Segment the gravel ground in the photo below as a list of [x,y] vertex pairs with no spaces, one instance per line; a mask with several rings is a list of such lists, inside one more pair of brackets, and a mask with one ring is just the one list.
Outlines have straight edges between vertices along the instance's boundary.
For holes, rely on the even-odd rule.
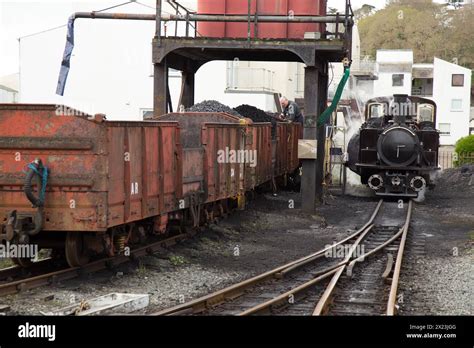
[[[282,191],[278,196],[260,194],[250,202],[246,211],[238,211],[219,224],[206,229],[193,238],[170,248],[163,253],[144,257],[116,268],[55,285],[32,290],[16,295],[0,298],[0,304],[11,305],[11,314],[38,314],[55,310],[83,299],[88,299],[114,292],[149,293],[151,303],[145,312],[152,312],[175,305],[220,289],[271,269],[320,249],[346,236],[364,223],[376,205],[376,199],[333,196],[314,214],[306,214],[300,211],[300,194]],[[442,174],[436,191],[428,192],[425,203],[416,205],[413,219],[412,240],[422,236],[425,241],[424,255],[411,255],[406,257],[401,278],[400,292],[404,301],[400,305],[400,314],[473,314],[473,264],[472,243],[474,235],[473,187],[468,185],[471,175],[461,175],[459,170]],[[295,204],[293,209],[289,207],[293,200]]]
[[400,313],[408,315],[474,315],[474,255],[473,251],[474,239],[474,184],[472,179],[474,175],[474,166],[457,169],[450,169],[443,172],[439,176],[435,190],[428,192],[424,204],[417,204],[415,209],[413,227],[411,231],[415,238],[423,235],[425,242],[425,255],[414,255],[406,259],[404,272],[401,277],[400,293],[403,293],[403,302],[400,306]]
[[[350,200],[341,204],[322,207],[321,214],[304,214],[298,209],[300,204],[298,193],[284,192],[276,197],[269,195],[258,195],[256,199],[250,202],[247,211],[238,211],[217,226],[212,226],[188,241],[183,242],[158,255],[144,257],[111,270],[105,271],[52,286],[35,289],[16,295],[0,298],[0,304],[9,304],[12,309],[11,314],[37,314],[51,311],[67,306],[72,302],[92,298],[114,292],[141,293],[149,293],[151,303],[147,311],[153,312],[208,293],[261,273],[318,250],[342,238],[362,224],[368,217],[375,204],[369,200]],[[360,209],[352,210],[350,214],[344,214],[356,201],[361,203]],[[289,200],[295,200],[295,209],[289,209]],[[323,217],[323,211],[329,212],[327,218]]]

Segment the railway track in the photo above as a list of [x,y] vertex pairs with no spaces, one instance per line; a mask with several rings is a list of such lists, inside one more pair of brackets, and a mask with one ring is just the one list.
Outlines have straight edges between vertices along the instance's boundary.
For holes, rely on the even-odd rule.
[[[409,203],[405,220],[402,225],[393,224],[375,224],[384,202],[380,200],[367,222],[357,231],[340,241],[319,251],[232,286],[189,302],[158,312],[151,315],[255,315],[259,314],[286,315],[362,315],[396,314],[396,298],[403,253],[411,216],[412,202]],[[116,266],[137,257],[155,253],[162,248],[170,246],[181,240],[191,237],[193,233],[184,233],[131,251],[131,256],[121,256],[94,261],[83,267],[70,268],[54,264],[54,259],[46,259],[33,264],[29,269],[14,267],[0,270],[0,296],[11,294],[30,289],[63,281]],[[354,252],[362,245],[367,251],[354,256]],[[345,250],[340,256],[337,250]]]
[[23,291],[72,279],[82,275],[94,273],[105,269],[109,269],[142,256],[154,254],[164,248],[169,247],[185,239],[191,238],[196,233],[192,232],[186,232],[153,243],[148,245],[131,250],[130,256],[121,255],[116,257],[106,258],[94,261],[82,267],[70,267],[58,265],[54,259],[45,259],[34,263],[27,269],[18,266],[2,269],[0,271],[0,296],[11,295]]
[[[405,221],[400,224],[392,219],[376,224],[376,219],[384,202],[380,200],[366,224],[357,231],[343,240],[317,252],[247,280],[189,302],[151,314],[152,315],[269,315],[323,315],[327,314],[340,315],[394,315],[396,311],[396,297],[403,254],[411,217],[412,202],[408,202]],[[337,251],[342,250],[346,251],[340,257]],[[364,252],[355,254],[359,249]]]
[[399,279],[412,211],[413,201],[409,201],[405,221],[401,226],[388,224],[373,226],[366,238],[359,243],[369,251],[355,258],[351,258],[351,255],[346,256],[347,264],[342,267],[335,273],[314,310],[313,315],[395,315],[397,307],[396,302]]

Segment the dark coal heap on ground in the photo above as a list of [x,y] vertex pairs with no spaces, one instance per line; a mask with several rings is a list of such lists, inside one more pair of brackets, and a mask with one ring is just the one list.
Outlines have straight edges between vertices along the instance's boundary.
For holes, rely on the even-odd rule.
[[239,106],[234,109],[235,110],[240,114],[245,117],[250,119],[255,122],[263,122],[276,123],[276,121],[273,117],[269,115],[264,111],[253,106],[248,105],[244,104]]
[[185,111],[192,112],[224,112],[235,116],[241,118],[243,118],[243,116],[233,109],[217,101],[213,100],[206,100],[202,102],[197,104],[196,104]]
[[234,109],[235,110],[244,117],[249,118],[254,122],[272,123],[272,136],[274,137],[276,133],[276,126],[277,122],[276,119],[262,110],[250,105],[245,104],[239,106]]

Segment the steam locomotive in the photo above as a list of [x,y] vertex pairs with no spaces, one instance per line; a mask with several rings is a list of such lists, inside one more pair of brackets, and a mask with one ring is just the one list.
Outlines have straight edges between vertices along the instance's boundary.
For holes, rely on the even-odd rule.
[[365,112],[365,122],[361,127],[360,131],[351,138],[348,147],[348,161],[347,166],[354,172],[360,175],[362,183],[367,185],[379,196],[406,197],[416,198],[426,188],[434,188],[433,176],[438,168],[439,133],[436,129],[436,104],[431,100],[419,97],[404,95],[395,95],[391,97],[380,97],[369,100],[366,105]]

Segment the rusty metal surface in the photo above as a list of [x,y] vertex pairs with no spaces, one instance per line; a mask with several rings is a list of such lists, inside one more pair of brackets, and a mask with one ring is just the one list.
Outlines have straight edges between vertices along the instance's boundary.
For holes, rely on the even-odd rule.
[[206,124],[202,129],[202,144],[205,150],[204,157],[204,185],[206,201],[215,201],[237,196],[244,193],[244,177],[245,163],[228,163],[228,161],[219,161],[219,152],[228,150],[231,151],[237,151],[245,149],[245,127],[237,124]]
[[50,105],[1,104],[0,109],[0,127],[2,131],[0,138],[0,215],[2,219],[13,209],[27,213],[35,212],[23,192],[24,168],[38,157],[49,170],[49,176],[44,209],[44,231],[105,231],[110,227],[150,217],[176,209],[178,198],[182,190],[181,184],[180,143],[179,129],[177,122],[98,122],[88,115],[72,116],[62,114],[57,110],[73,110]]
[[246,164],[245,169],[245,186],[247,190],[255,189],[253,188],[272,179],[272,145],[271,124],[261,124],[257,123],[248,127],[246,131],[245,144],[247,151],[255,151],[256,155],[257,165],[255,168],[249,164]]
[[[67,116],[61,113],[61,109],[53,105],[4,105],[0,105],[0,126],[1,131],[0,150],[0,217],[5,217],[9,211],[16,209],[21,212],[31,212],[35,211],[23,193],[23,182],[21,178],[27,165],[37,158],[41,158],[44,164],[48,167],[50,174],[46,195],[44,228],[50,230],[65,230],[86,231],[101,230],[97,223],[98,216],[97,205],[106,205],[107,175],[107,165],[106,160],[107,144],[104,138],[105,132],[103,124],[91,121],[84,117]],[[59,144],[65,144],[64,139],[74,139],[73,143],[62,148]],[[78,145],[83,139],[83,146]]]
[[[153,120],[140,122],[104,121],[102,117],[56,115],[57,108],[50,105],[16,105],[0,107],[0,126],[3,130],[0,143],[9,145],[0,148],[0,217],[6,218],[13,209],[23,214],[36,212],[23,193],[24,168],[38,157],[49,170],[49,174],[44,210],[44,231],[63,231],[104,232],[111,228],[154,217],[157,230],[162,231],[168,219],[168,214],[182,209],[181,200],[186,199],[186,209],[192,204],[216,202],[230,198],[236,198],[277,176],[289,173],[297,167],[297,134],[300,129],[296,124],[278,124],[276,141],[272,140],[270,123],[249,124],[234,116],[223,113],[177,113],[164,115]],[[272,165],[277,158],[278,162],[275,171]],[[74,139],[73,143],[67,143],[67,139]]]
[[238,123],[241,121],[238,117],[225,113],[212,113],[190,112],[184,112],[182,113],[170,113],[156,117],[154,116],[149,118],[158,121],[170,121],[179,122],[181,134],[181,143],[184,148],[196,148],[201,146],[201,128],[207,123]]
[[298,168],[299,164],[298,153],[298,141],[302,127],[298,124],[290,123],[279,123],[278,122],[276,132],[275,169],[274,176],[280,176],[291,173]]
[[108,128],[109,160],[109,188],[108,192],[109,220],[109,227],[140,220],[162,214],[176,209],[181,193],[181,174],[179,162],[181,158],[180,139],[178,124],[173,122],[118,122],[110,124]]
[[402,266],[403,257],[405,249],[406,241],[409,229],[412,212],[413,206],[413,201],[410,199],[407,216],[405,223],[403,227],[403,232],[396,258],[395,266],[392,278],[390,291],[387,306],[387,310],[386,315],[392,316],[396,314],[397,310],[397,304],[396,304],[400,274]]
[[[249,18],[248,14],[242,15],[208,14],[190,14],[188,18],[181,15],[167,14],[161,16],[161,21],[179,21],[202,22],[247,22]],[[303,23],[331,23],[342,22],[340,17],[333,15],[323,16],[305,15],[307,16],[297,15],[291,18],[286,15],[267,15],[263,14],[258,16],[258,21],[269,23],[286,23],[290,22]],[[125,20],[156,20],[156,15],[144,14],[114,13],[82,12],[77,12],[73,14],[75,19],[81,18],[96,19]],[[255,22],[255,15],[251,14],[250,18],[251,22]]]
[[257,61],[277,61],[302,62],[309,66],[316,66],[321,58],[331,61],[341,61],[346,55],[344,40],[339,39],[329,40],[324,39],[316,40],[295,40],[261,39],[254,40],[225,38],[221,39],[211,38],[181,38],[177,37],[169,38],[162,37],[159,47],[155,40],[153,44],[153,63],[161,63],[169,56],[167,63],[172,68],[183,70],[186,65],[183,61],[202,61],[201,65],[211,60],[232,60],[237,57],[242,60]]

